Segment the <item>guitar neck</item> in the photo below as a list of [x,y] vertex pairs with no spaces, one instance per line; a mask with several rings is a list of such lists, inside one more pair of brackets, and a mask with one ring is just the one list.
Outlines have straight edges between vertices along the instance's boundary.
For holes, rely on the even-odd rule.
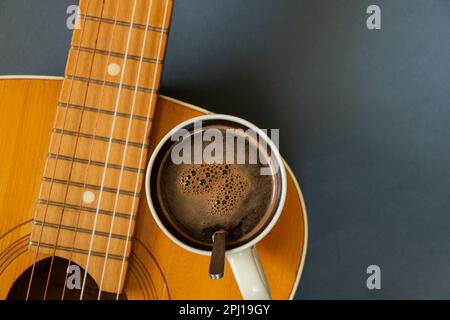
[[31,248],[39,254],[60,256],[78,264],[95,279],[103,291],[120,292],[123,286],[134,228],[148,151],[149,137],[156,104],[172,9],[172,0],[80,0],[79,28],[74,32],[51,140],[31,237]]

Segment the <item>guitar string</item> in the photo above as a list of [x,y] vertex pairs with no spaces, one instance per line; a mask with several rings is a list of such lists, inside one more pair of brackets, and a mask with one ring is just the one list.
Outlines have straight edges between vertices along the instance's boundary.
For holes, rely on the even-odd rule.
[[[100,300],[101,296],[105,272],[107,267],[107,262],[109,257],[109,253],[113,229],[115,224],[116,212],[118,206],[120,190],[121,189],[123,174],[130,136],[133,120],[134,119],[130,118],[128,125],[127,135],[123,154],[122,155],[122,161],[117,190],[115,197],[112,219],[112,222],[110,228],[102,271],[99,288],[98,300]],[[138,71],[136,78],[136,83],[131,110],[130,114],[134,114],[136,103],[138,88],[140,81],[141,74],[144,56],[147,42],[148,26],[150,25],[150,21],[152,12],[153,0],[150,0],[149,7],[147,15],[146,26],[144,34],[144,39],[141,50],[139,66]],[[145,141],[147,136],[147,126],[144,132],[144,140],[142,150],[144,150]],[[133,207],[130,213],[130,217],[133,217],[134,213]],[[155,64],[155,73],[157,73],[158,64]],[[139,173],[137,178],[139,181]],[[118,285],[120,288],[120,281]],[[134,198],[136,195],[134,193]],[[138,168],[140,169],[140,165]]]
[[[43,229],[42,225],[40,232],[39,238],[34,258],[26,295],[26,300],[29,300],[32,285],[35,272],[36,265],[40,247],[42,239]],[[67,117],[68,109],[73,88],[74,77],[73,75],[70,87],[68,100],[66,106],[63,123],[63,127],[64,129]],[[62,135],[61,135],[57,153],[54,166],[52,177],[54,178],[56,171],[59,158],[59,154],[62,142]],[[42,195],[43,186],[44,182],[42,182],[40,188],[38,202],[36,206],[34,221],[36,221],[39,209],[39,200]],[[78,67],[79,51],[76,56],[75,65],[75,74]],[[48,209],[48,201],[44,213],[43,221],[47,221],[46,220]],[[84,27],[86,24],[86,19],[83,24],[83,29],[80,36],[80,42],[82,41],[84,33]],[[53,178],[50,185],[49,196],[49,200],[50,198],[53,185]],[[48,167],[49,158],[47,157],[46,161],[44,175]],[[50,141],[50,146],[53,144],[54,133],[52,133]],[[55,118],[53,128],[55,128],[57,123],[57,115],[55,115]],[[63,98],[63,90],[61,90],[59,101]],[[90,2],[88,3],[87,11],[90,7]],[[61,112],[58,109],[57,114]]]
[[[49,273],[48,274],[44,294],[44,301],[47,297],[47,293],[53,269],[54,262],[56,255],[61,228],[62,220],[64,216],[65,211],[64,209],[66,205],[69,193],[69,185],[72,178],[72,174],[74,165],[74,160],[70,164],[68,183],[67,187],[64,191],[63,209],[59,217],[59,222],[57,230],[55,243],[53,247],[53,252],[51,258]],[[89,81],[86,88],[86,92],[84,96],[84,100],[83,107],[81,111],[80,122],[79,120],[77,134],[75,138],[75,149],[73,155],[75,157],[77,153],[79,145],[78,143],[80,136],[81,128],[83,121],[83,117],[85,113],[85,109],[87,94],[89,90],[90,83]],[[92,56],[89,72],[89,78],[91,77],[93,69],[95,57],[95,53],[97,49],[95,45],[94,51],[93,58]],[[103,17],[105,3],[103,0],[101,13],[100,17]],[[99,35],[100,31],[100,24],[97,32],[96,39],[98,40]],[[62,133],[66,127],[64,125]]]
[[127,42],[125,55],[121,70],[122,72],[118,90],[115,109],[113,122],[107,150],[106,157],[105,165],[103,169],[103,175],[99,194],[97,207],[95,215],[93,231],[90,238],[90,241],[85,270],[82,287],[81,289],[80,300],[84,300],[83,299],[85,288],[89,267],[93,246],[94,240],[94,236],[97,225],[101,202],[103,193],[106,175],[111,149],[114,131],[115,129],[118,111],[121,95],[121,90],[123,85],[124,77],[126,69],[126,63],[130,46],[131,38],[136,10],[136,0],[133,0],[133,10]]
[[[128,224],[128,228],[126,240],[126,244],[124,249],[123,258],[121,264],[121,269],[119,279],[119,284],[117,290],[116,300],[118,300],[120,295],[120,284],[122,281],[123,276],[126,257],[126,253],[128,249],[129,239],[131,232],[133,218],[131,216]],[[150,99],[147,117],[146,124],[145,132],[147,132],[149,124],[149,121],[153,107],[153,100],[156,94],[153,94]],[[134,212],[134,208],[136,203],[136,197],[139,184],[139,175],[136,180],[131,212]],[[163,48],[164,32],[162,32],[159,42],[157,61],[160,61],[161,57],[161,52]],[[166,25],[166,20],[167,18],[169,5],[171,0],[167,0],[166,3],[162,27],[164,29]],[[155,88],[158,80],[158,71],[159,65],[156,63],[153,81],[152,88]],[[139,168],[141,168],[143,160],[144,152],[144,148],[141,149]],[[146,134],[143,139],[143,146],[147,138]]]
[[[61,296],[61,300],[64,300],[65,295],[67,286],[67,282],[69,274],[68,271],[72,263],[73,256],[76,240],[78,234],[83,200],[81,197],[80,201],[79,210],[77,210],[77,219],[72,243],[70,251],[69,261],[68,261],[62,295]],[[105,68],[102,86],[100,94],[99,105],[96,116],[94,130],[93,135],[94,139],[97,136],[97,131],[99,122],[100,114],[100,108],[103,104],[104,95],[106,79],[107,75],[107,69]],[[117,1],[117,5],[115,10],[114,19],[114,23],[111,35],[108,54],[107,59],[106,66],[109,66],[109,62],[110,62],[115,31],[117,26],[117,19],[120,6],[120,1]],[[87,178],[88,180],[90,166],[92,162],[92,156],[93,152],[94,140],[92,139],[90,147],[89,155],[87,163],[87,168],[83,179],[84,183],[81,189],[81,195],[87,190]]]

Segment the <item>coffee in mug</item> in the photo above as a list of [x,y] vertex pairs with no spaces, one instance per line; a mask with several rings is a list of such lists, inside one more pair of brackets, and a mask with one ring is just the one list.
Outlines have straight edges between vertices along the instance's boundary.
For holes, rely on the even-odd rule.
[[[181,241],[201,250],[211,250],[213,243],[212,239],[215,232],[222,230],[227,232],[226,250],[233,249],[254,239],[267,225],[273,216],[280,200],[281,189],[280,172],[271,158],[271,150],[258,139],[258,134],[235,122],[219,121],[207,121],[193,125],[177,137],[165,145],[160,151],[155,161],[150,184],[155,207],[164,225]],[[212,131],[215,137],[223,137],[218,141],[208,141],[204,136],[210,136]],[[215,143],[213,152],[204,152]],[[186,160],[179,164],[179,158]],[[201,147],[195,145],[200,143]]]

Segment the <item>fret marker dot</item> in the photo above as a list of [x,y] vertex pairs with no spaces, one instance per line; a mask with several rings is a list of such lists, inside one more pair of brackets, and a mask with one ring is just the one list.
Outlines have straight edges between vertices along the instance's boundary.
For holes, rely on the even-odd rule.
[[120,72],[121,70],[120,66],[116,63],[110,63],[108,67],[108,74],[111,76],[117,76]]
[[95,197],[94,193],[90,191],[86,191],[85,193],[84,191],[83,198],[83,202],[86,204],[90,204],[94,202],[95,201]]

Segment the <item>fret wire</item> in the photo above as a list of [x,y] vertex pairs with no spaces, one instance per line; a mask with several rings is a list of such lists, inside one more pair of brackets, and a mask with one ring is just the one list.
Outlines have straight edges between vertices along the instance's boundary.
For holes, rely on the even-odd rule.
[[[38,204],[56,207],[65,209],[65,208],[73,210],[85,211],[86,212],[92,213],[96,213],[96,209],[94,208],[86,207],[81,205],[71,204],[56,201],[52,201],[43,199],[39,199]],[[135,216],[136,215],[127,213],[121,212],[116,212],[116,216],[124,219],[128,219],[133,218],[133,220],[135,220]],[[113,211],[111,210],[100,209],[99,214],[107,216],[113,216]]]
[[137,90],[138,91],[150,94],[157,94],[158,90],[142,87],[136,87],[132,85],[116,83],[115,82],[99,80],[96,79],[66,74],[66,78],[70,81],[78,81],[88,83],[92,83],[104,86],[114,87],[120,89],[118,90],[125,89],[133,91]]
[[[72,162],[72,161],[77,163],[90,165],[102,167],[107,166],[107,168],[114,169],[119,169],[120,171],[121,166],[116,164],[111,163],[107,163],[99,161],[88,160],[75,157],[60,155],[52,153],[48,153],[48,157],[52,159],[56,159],[59,157],[60,160],[69,161],[67,162]],[[140,174],[144,174],[146,169],[127,166],[123,168],[126,171]]]
[[[34,222],[33,220],[33,225],[35,225],[39,227],[56,229],[59,227],[64,230],[75,232],[78,232],[86,234],[91,234],[93,230],[85,228],[76,227],[60,224],[45,222],[39,220],[35,220]],[[120,240],[132,240],[132,237],[127,236],[113,233],[112,238]],[[97,236],[103,237],[107,237],[109,236],[109,232],[105,232],[96,230],[94,230],[94,234]]]
[[[118,52],[114,52],[110,51],[97,49],[95,53],[106,56],[108,55],[119,58],[124,59],[126,58],[124,54]],[[94,53],[94,49],[87,47],[73,45],[70,47],[74,50],[76,50],[88,53]],[[155,64],[163,64],[163,60],[158,60],[153,58],[144,57],[143,62]],[[127,55],[126,59],[136,61],[140,61],[140,60],[139,56],[133,55]]]
[[[43,181],[46,182],[53,182],[58,184],[71,186],[76,187],[89,189],[94,190],[100,190],[100,186],[91,184],[82,183],[71,181],[46,177],[43,177]],[[108,192],[109,193],[117,193],[117,192],[121,195],[135,197],[139,198],[141,194],[139,192],[136,196],[133,191],[121,190],[117,190],[117,188],[105,187],[104,186],[104,191]]]
[[[90,251],[78,248],[74,248],[58,245],[51,244],[42,242],[39,244],[34,241],[30,241],[30,245],[33,246],[38,246],[49,249],[54,249],[67,252],[71,252],[86,255],[90,255],[102,258],[106,258],[106,254],[96,251]],[[112,259],[114,260],[118,260],[123,261],[121,260],[125,257],[120,255],[109,254],[108,256]],[[128,260],[128,256],[125,256],[126,260],[127,262]]]
[[[111,87],[103,87],[108,98],[103,101],[98,101],[100,100],[98,96],[96,96],[96,92],[102,88],[100,85],[90,83],[88,84],[81,82],[74,81],[74,86],[80,91],[85,90],[87,86],[89,86],[87,99],[85,100],[79,97],[75,97],[68,101],[67,97],[61,97],[60,102],[64,103],[68,102],[75,106],[84,107],[82,106],[96,108],[100,110],[105,110],[114,113],[110,116],[114,116],[115,108],[111,96],[117,94],[119,89]],[[138,95],[138,108],[132,113],[130,109],[130,96],[134,93],[129,90],[121,90],[123,97],[119,107],[118,114],[122,113],[124,114],[135,115],[139,117],[146,117],[141,119],[152,120],[153,114],[148,115],[146,107],[152,95],[151,94],[139,92]],[[65,91],[64,87],[62,91]]]
[[[53,128],[53,133],[63,135],[78,137],[104,142],[110,142],[110,138],[106,137],[78,132],[68,130],[64,130],[57,128]],[[148,149],[149,145],[147,144],[142,144],[138,142],[126,141],[121,139],[111,138],[111,143],[123,145],[126,145],[134,147],[141,149],[141,148]]]
[[[74,104],[62,102],[58,102],[58,107],[65,108],[69,108],[73,109],[82,110],[84,107],[85,111],[87,111],[96,113],[100,113],[109,115],[114,116],[115,113],[112,111],[93,107],[85,106]],[[149,117],[134,114],[134,115],[128,113],[124,113],[120,112],[121,113],[117,113],[117,116],[124,118],[143,121],[148,121],[153,122],[153,118],[147,118]]]
[[[147,26],[143,24],[137,23],[133,23],[121,20],[117,20],[117,25],[130,28],[131,27],[135,29],[140,29],[150,31],[167,34],[169,30],[166,28],[151,26]],[[103,23],[109,24],[113,24],[115,23],[113,19],[105,18],[101,18],[96,16],[90,15],[81,14],[79,15],[80,19],[82,19]]]

